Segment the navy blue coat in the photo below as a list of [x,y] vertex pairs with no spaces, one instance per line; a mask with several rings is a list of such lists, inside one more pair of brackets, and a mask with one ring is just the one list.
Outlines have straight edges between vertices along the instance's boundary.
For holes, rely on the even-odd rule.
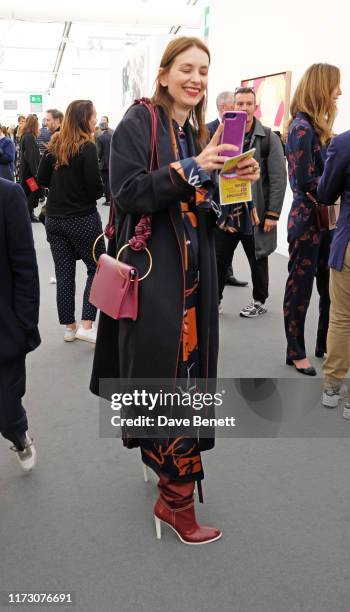
[[324,171],[319,183],[317,191],[318,200],[326,204],[333,204],[341,195],[341,203],[339,216],[336,229],[334,231],[331,247],[329,265],[336,270],[341,271],[343,267],[345,253],[350,239],[350,130],[333,138],[327,150],[327,158]]
[[40,344],[40,336],[38,330],[39,302],[39,279],[32,231],[25,194],[19,185],[4,179],[0,178],[0,253],[1,271],[0,294],[0,365],[20,357],[33,350]]
[[10,180],[14,180],[14,165],[16,153],[16,149],[14,144],[9,137],[5,137],[0,140],[0,177]]
[[220,124],[220,122],[218,118],[208,123],[207,122],[206,127],[208,128],[210,135],[210,137],[211,139],[219,126]]

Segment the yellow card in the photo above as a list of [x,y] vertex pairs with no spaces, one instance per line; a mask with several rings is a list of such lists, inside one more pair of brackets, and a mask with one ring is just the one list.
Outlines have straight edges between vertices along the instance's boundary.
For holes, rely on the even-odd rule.
[[236,204],[249,201],[252,199],[252,194],[251,183],[248,179],[243,179],[235,174],[235,170],[238,162],[244,159],[248,159],[253,158],[256,149],[250,149],[250,150],[240,155],[233,157],[226,161],[219,176],[219,184],[220,202],[222,206],[232,204]]
[[239,178],[235,178],[226,176],[220,176],[219,181],[220,201],[221,205],[238,204],[238,203],[247,202],[252,199],[251,184],[249,180]]

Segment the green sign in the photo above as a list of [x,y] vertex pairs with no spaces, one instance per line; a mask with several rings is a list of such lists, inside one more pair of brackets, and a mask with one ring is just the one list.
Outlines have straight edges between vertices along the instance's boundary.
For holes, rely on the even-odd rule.
[[35,95],[30,95],[30,103],[33,104],[42,104],[42,95],[34,94]]

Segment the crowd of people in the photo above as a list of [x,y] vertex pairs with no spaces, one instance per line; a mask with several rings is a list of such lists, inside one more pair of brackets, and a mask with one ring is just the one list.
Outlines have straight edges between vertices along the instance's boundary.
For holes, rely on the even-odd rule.
[[[198,38],[179,37],[170,42],[162,57],[152,98],[139,100],[128,110],[113,133],[104,115],[96,132],[96,109],[90,100],[77,100],[70,103],[64,115],[55,109],[48,110],[40,131],[37,116],[20,117],[12,140],[4,126],[0,126],[0,248],[7,267],[0,298],[6,309],[0,308],[1,333],[5,335],[0,350],[0,432],[11,441],[24,470],[34,467],[36,454],[21,401],[25,388],[16,384],[23,376],[26,353],[39,345],[38,320],[39,299],[38,276],[30,220],[35,221],[35,208],[41,199],[46,203],[43,220],[56,271],[58,320],[64,327],[64,341],[84,340],[96,344],[90,390],[101,396],[100,379],[109,379],[185,379],[197,389],[200,380],[216,381],[217,373],[219,315],[225,284],[240,284],[233,274],[232,259],[240,241],[250,265],[253,290],[252,301],[239,312],[243,318],[256,318],[266,314],[269,285],[268,257],[277,247],[277,226],[285,196],[287,172],[293,196],[288,221],[289,264],[284,301],[286,363],[305,376],[317,375],[307,356],[303,331],[315,278],[320,298],[319,318],[315,355],[324,358],[322,405],[335,408],[342,399],[343,383],[350,366],[350,200],[349,196],[350,132],[334,137],[333,126],[340,91],[340,69],[324,63],[309,66],[296,88],[291,105],[291,118],[285,151],[279,136],[257,119],[255,90],[244,86],[217,96],[218,120],[205,124],[206,99],[210,58],[209,48]],[[201,482],[204,477],[201,453],[214,445],[213,438],[173,437],[166,432],[163,438],[123,439],[127,447],[140,447],[143,463],[159,475],[159,495],[154,510],[157,536],[161,537],[161,522],[170,525],[185,544],[210,543],[222,537],[220,528],[201,526],[196,520],[193,495],[196,481],[201,501]],[[89,298],[98,258],[105,253],[102,225],[95,203],[104,194],[110,209],[108,255],[118,258],[144,275],[139,284],[138,318],[113,318],[101,310],[97,334],[94,326],[97,310]],[[223,112],[240,110],[247,113],[243,151],[255,147],[254,157],[238,163],[237,175],[252,183],[252,201],[238,205],[218,206],[217,178],[229,151],[234,155],[237,147],[221,142]],[[76,259],[83,259],[87,273],[80,324],[75,315]],[[332,226],[330,210],[340,196],[340,215]],[[350,394],[344,399],[344,418],[350,418]]]

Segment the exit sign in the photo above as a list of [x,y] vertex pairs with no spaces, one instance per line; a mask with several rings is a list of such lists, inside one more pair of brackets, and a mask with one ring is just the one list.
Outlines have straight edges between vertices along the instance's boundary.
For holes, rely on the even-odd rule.
[[42,104],[42,95],[34,94],[36,95],[30,95],[30,103],[33,104]]

